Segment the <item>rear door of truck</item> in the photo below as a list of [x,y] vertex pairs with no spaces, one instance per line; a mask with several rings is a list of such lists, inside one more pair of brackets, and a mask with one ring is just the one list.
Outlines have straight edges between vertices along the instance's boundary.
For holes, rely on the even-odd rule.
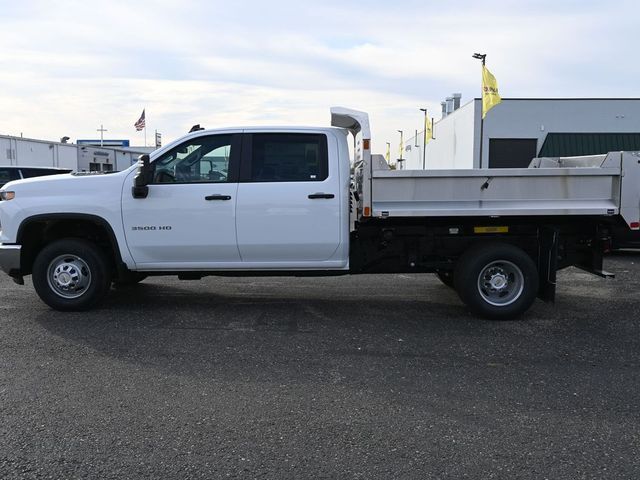
[[327,133],[309,131],[293,132],[246,131],[243,137],[240,179],[237,197],[236,225],[239,251],[243,262],[264,264],[269,268],[285,268],[300,262],[306,268],[322,267],[325,261],[332,259],[341,244],[341,197],[336,139]]

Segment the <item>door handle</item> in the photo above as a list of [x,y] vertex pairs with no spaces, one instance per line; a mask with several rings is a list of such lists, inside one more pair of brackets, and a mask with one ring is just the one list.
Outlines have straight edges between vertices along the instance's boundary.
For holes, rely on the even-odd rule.
[[232,197],[228,195],[212,194],[214,195],[209,195],[205,197],[205,200],[209,201],[212,200],[222,200],[224,201],[232,199],[230,198]]
[[309,194],[308,197],[310,199],[330,199],[335,197],[335,195],[333,194],[327,193],[323,193],[317,192],[319,193]]

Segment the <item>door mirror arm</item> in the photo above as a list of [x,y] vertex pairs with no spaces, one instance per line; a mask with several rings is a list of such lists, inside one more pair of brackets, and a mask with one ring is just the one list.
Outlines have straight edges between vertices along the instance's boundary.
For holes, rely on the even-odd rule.
[[148,185],[152,180],[151,176],[153,173],[150,164],[150,158],[148,154],[144,154],[139,156],[137,171],[133,181],[132,192],[133,198],[146,198],[148,195]]

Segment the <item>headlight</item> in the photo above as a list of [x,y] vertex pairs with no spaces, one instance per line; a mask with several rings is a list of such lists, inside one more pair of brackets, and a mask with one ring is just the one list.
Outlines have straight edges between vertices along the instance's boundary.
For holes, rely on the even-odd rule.
[[13,191],[0,191],[0,199],[6,201],[11,200],[15,198],[15,192]]

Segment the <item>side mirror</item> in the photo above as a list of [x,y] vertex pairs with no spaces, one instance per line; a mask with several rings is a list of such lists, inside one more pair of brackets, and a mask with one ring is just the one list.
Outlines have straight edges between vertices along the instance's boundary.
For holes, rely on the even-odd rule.
[[150,177],[152,173],[150,165],[150,158],[148,154],[142,154],[139,158],[137,171],[133,181],[132,192],[133,198],[146,198],[148,194],[148,185],[151,181]]

